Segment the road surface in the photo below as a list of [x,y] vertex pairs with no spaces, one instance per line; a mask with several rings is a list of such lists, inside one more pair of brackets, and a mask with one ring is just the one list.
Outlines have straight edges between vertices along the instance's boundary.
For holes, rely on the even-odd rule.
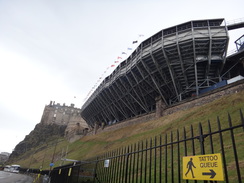
[[0,171],[0,183],[32,183],[33,181],[32,177],[30,177],[26,175],[19,174],[13,173],[8,172]]

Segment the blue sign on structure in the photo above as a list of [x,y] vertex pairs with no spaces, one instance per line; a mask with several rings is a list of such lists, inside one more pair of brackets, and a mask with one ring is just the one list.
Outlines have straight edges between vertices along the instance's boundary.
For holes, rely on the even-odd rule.
[[50,163],[50,167],[53,167],[54,165],[54,163]]

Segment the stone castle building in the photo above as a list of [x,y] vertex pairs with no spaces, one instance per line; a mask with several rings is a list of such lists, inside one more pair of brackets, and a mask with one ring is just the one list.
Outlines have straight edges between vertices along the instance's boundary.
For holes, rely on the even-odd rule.
[[55,101],[50,101],[50,104],[45,106],[41,120],[41,124],[54,124],[66,126],[65,135],[68,139],[75,137],[73,136],[81,135],[85,135],[88,129],[88,126],[84,119],[83,119],[80,114],[81,110],[82,109],[76,108],[74,104],[69,105],[71,106],[64,105],[66,104],[60,105],[60,103],[55,104]]

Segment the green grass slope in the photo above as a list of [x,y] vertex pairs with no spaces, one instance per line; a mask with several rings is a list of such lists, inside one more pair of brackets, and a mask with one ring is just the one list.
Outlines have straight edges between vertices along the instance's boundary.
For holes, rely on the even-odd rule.
[[[72,143],[67,142],[65,139],[61,139],[55,140],[44,145],[41,145],[34,149],[32,149],[21,156],[18,161],[13,163],[19,164],[23,167],[38,168],[41,166],[45,169],[49,169],[49,164],[53,161],[56,167],[70,162],[59,161],[67,153],[66,159],[87,160],[103,154],[109,151],[113,150],[133,144],[143,140],[152,138],[158,135],[173,132],[184,127],[189,129],[191,125],[197,128],[200,121],[205,125],[209,119],[211,121],[216,121],[218,115],[221,121],[226,121],[228,112],[231,116],[234,124],[240,123],[239,109],[242,109],[244,113],[244,91],[226,96],[207,104],[189,109],[176,112],[170,115],[164,116],[158,119],[149,121],[144,123],[136,124],[112,131],[98,133],[100,134],[86,136]],[[243,141],[243,132],[237,140],[237,142]],[[223,127],[228,124],[224,122]]]

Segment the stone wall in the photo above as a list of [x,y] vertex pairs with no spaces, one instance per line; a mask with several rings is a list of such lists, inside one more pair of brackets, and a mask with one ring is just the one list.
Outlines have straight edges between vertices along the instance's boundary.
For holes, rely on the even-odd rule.
[[[180,102],[176,104],[169,107],[166,107],[163,101],[159,98],[157,104],[161,104],[162,106],[156,105],[161,108],[158,111],[156,108],[156,112],[153,112],[149,114],[136,117],[129,120],[123,121],[120,122],[109,126],[105,126],[105,128],[99,127],[95,133],[99,133],[107,131],[111,131],[125,127],[131,125],[146,122],[163,116],[168,115],[181,110],[184,110],[192,108],[196,106],[199,106],[213,101],[224,96],[236,93],[241,91],[244,90],[244,80],[239,81],[217,89],[211,92],[195,97],[190,98],[186,100]],[[94,130],[90,130],[87,135],[92,135],[94,134]]]
[[85,135],[87,130],[84,129],[88,129],[88,126],[84,119],[79,116],[79,119],[78,116],[76,120],[73,120],[71,119],[67,126],[66,131],[65,129],[65,134],[66,138],[70,141],[73,141],[69,139],[71,139],[83,136],[84,135]]
[[[97,129],[96,134],[99,133],[108,131],[112,131],[118,129],[131,125],[145,122],[155,119],[155,114],[154,112],[146,115],[139,116],[125,121],[122,121],[112,125],[105,126],[105,127],[103,130],[101,126]],[[93,129],[92,131],[89,131],[87,135],[93,135],[94,133]]]
[[169,107],[165,110],[162,112],[162,116],[168,115],[181,110],[184,110],[195,107],[196,106],[200,106],[204,104],[206,104],[222,97],[228,95],[239,92],[243,90],[244,90],[244,80],[242,80],[225,86],[217,89],[211,92],[205,93],[207,94],[202,95],[188,99],[176,104]]

